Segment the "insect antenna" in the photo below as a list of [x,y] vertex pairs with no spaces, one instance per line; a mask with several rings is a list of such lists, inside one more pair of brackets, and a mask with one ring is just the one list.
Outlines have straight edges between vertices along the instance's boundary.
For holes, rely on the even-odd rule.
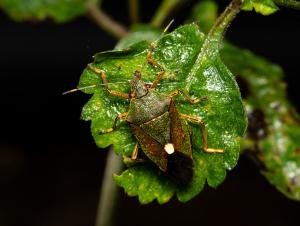
[[103,84],[97,84],[81,87],[76,88],[66,91],[61,94],[64,95],[79,91],[87,89],[92,88],[103,86],[114,84],[123,84],[128,83],[128,81],[124,82],[126,81],[122,82],[118,82]]
[[[124,82],[118,82],[103,84],[96,84],[83,87],[80,87],[69,90],[62,93],[62,95],[64,95],[68,94],[82,90],[88,89],[90,88],[94,88],[98,86],[103,86],[113,84],[122,84],[130,82],[128,81]],[[164,30],[156,40],[151,43],[150,42],[149,48],[152,52],[155,47],[155,44],[163,37],[170,27],[174,21],[174,19],[172,19],[169,23]],[[146,60],[143,64],[140,71],[142,72],[148,62],[148,60]]]
[[[157,39],[149,44],[149,48],[148,49],[152,52],[155,48],[157,43],[166,33],[172,24],[173,24],[174,20],[173,18],[165,28],[162,33],[161,33]],[[141,67],[141,70],[140,70],[143,75],[143,71],[148,62],[148,60],[145,60],[145,61]]]
[[173,24],[174,20],[173,18],[165,28],[158,38],[149,45],[153,45],[161,39],[166,33],[169,29],[172,24]]

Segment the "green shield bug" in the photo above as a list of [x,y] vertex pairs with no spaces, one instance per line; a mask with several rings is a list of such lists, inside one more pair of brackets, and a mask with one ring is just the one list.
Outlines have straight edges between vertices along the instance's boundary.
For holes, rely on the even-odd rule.
[[223,153],[225,150],[219,149],[208,148],[208,143],[205,125],[202,119],[199,117],[182,114],[177,110],[173,97],[177,95],[181,95],[191,104],[195,104],[201,101],[199,98],[193,99],[184,91],[179,89],[175,90],[169,94],[160,93],[156,88],[165,73],[165,69],[155,61],[152,54],[153,48],[150,47],[147,53],[147,62],[153,66],[159,68],[160,70],[155,79],[150,85],[145,83],[142,79],[142,75],[140,71],[135,71],[130,82],[131,89],[131,93],[122,93],[118,91],[109,89],[105,71],[99,69],[89,65],[89,69],[96,73],[101,77],[104,86],[110,95],[116,96],[123,98],[130,99],[128,111],[117,115],[115,119],[112,123],[112,127],[98,133],[108,133],[114,131],[117,127],[117,121],[120,120],[127,122],[133,134],[137,141],[131,157],[133,161],[138,159],[138,154],[140,150],[146,155],[148,159],[156,165],[159,169],[172,178],[179,184],[185,185],[189,183],[193,176],[193,160],[192,151],[191,130],[188,122],[201,126],[203,145],[203,151],[210,153]]

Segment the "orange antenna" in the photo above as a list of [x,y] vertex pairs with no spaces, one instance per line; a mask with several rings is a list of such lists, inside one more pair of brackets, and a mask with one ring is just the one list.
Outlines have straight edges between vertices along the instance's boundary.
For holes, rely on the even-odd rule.
[[[96,84],[88,86],[82,87],[77,88],[66,91],[61,94],[64,95],[68,94],[82,90],[88,89],[90,88],[94,88],[98,86],[103,86],[111,84],[122,84],[130,82],[129,81],[125,82],[119,82],[103,84]],[[158,42],[165,34],[173,23],[174,21],[174,19],[172,19],[157,39],[151,43],[149,49],[151,49],[151,51],[155,48],[154,45],[154,43]],[[141,71],[142,72],[144,68],[147,63],[147,59],[142,66]]]
[[155,41],[151,43],[151,45],[155,43],[164,36],[169,29],[172,24],[173,24],[174,20],[173,18],[168,24],[160,35]]
[[64,95],[75,92],[82,90],[88,89],[90,88],[94,88],[98,86],[104,86],[112,84],[123,84],[128,83],[128,81],[126,82],[118,82],[103,84],[96,84],[88,86],[82,87],[77,88],[66,91],[61,94]]

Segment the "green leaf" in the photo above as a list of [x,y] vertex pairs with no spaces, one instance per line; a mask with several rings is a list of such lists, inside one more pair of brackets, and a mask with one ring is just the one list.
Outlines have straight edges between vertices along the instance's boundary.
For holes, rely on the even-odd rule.
[[[199,126],[191,125],[193,146],[194,176],[190,184],[184,187],[176,184],[151,162],[128,164],[128,169],[121,174],[113,176],[118,185],[122,186],[129,195],[139,197],[140,202],[145,204],[157,199],[159,203],[166,203],[176,192],[178,200],[185,202],[197,195],[203,188],[206,182],[212,187],[216,187],[222,183],[226,175],[226,170],[231,170],[236,164],[239,156],[240,146],[240,139],[243,135],[246,127],[246,117],[237,85],[232,75],[222,62],[219,55],[219,48],[222,34],[228,21],[226,16],[226,22],[220,24],[225,27],[219,27],[207,36],[201,33],[197,25],[193,24],[180,27],[169,34],[163,36],[156,44],[152,57],[166,70],[166,74],[156,90],[166,95],[179,88],[194,93],[194,97],[208,97],[208,100],[195,105],[188,103],[181,97],[174,98],[179,112],[186,114],[200,117],[204,120],[207,130],[209,147],[224,149],[224,154],[218,154],[204,153],[203,148],[201,130]],[[83,119],[92,121],[91,128],[94,139],[98,146],[103,148],[113,144],[116,152],[130,158],[136,141],[125,121],[118,123],[115,132],[100,135],[99,131],[111,128],[114,119],[118,114],[128,111],[129,101],[108,95],[107,91],[100,87],[96,87],[83,90],[87,93],[94,94],[92,98],[84,107],[82,113]],[[147,63],[146,57],[149,44],[145,42],[138,42],[126,49],[105,52],[96,54],[93,66],[106,73],[110,89],[122,92],[129,93],[130,89],[129,84],[112,84],[117,82],[130,80],[135,70],[142,71],[142,79],[147,82],[152,82],[160,70]],[[83,87],[103,83],[98,75],[87,68],[82,74],[79,86]],[[121,45],[126,46],[126,41]]]
[[268,180],[274,186],[288,197],[300,201],[300,126],[299,122],[300,116],[296,112],[287,99],[285,90],[286,86],[283,81],[283,73],[280,67],[267,61],[260,57],[256,56],[249,51],[240,49],[231,45],[225,45],[222,54],[222,58],[228,66],[238,77],[243,83],[242,87],[246,87],[247,94],[244,100],[249,118],[249,123],[247,139],[243,141],[244,148],[251,150],[250,154],[256,157],[262,167],[261,172]]
[[272,1],[274,0],[244,0],[244,2],[242,6],[242,9],[248,11],[252,11],[253,9],[258,13],[262,14],[263,15],[269,15],[277,11],[278,9],[278,8],[274,2]]
[[[89,0],[0,0],[0,6],[9,16],[18,21],[27,20],[43,20],[47,18],[51,18],[57,22],[63,22],[68,21],[77,16],[83,15],[86,10],[86,5]],[[94,2],[96,0],[90,0]]]

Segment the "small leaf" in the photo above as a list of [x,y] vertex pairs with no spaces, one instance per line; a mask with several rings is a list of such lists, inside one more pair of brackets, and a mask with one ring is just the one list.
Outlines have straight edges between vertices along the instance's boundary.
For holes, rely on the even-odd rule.
[[244,2],[242,6],[242,9],[248,11],[252,11],[253,9],[258,13],[262,14],[263,15],[269,15],[277,11],[278,9],[278,8],[274,2],[272,1],[274,0],[244,0]]
[[260,57],[256,56],[249,51],[240,49],[231,45],[226,44],[222,52],[222,58],[233,72],[237,75],[239,80],[243,81],[241,86],[244,91],[246,107],[249,119],[249,125],[247,135],[247,139],[243,141],[243,146],[252,152],[248,153],[257,158],[261,166],[261,172],[268,180],[274,186],[288,197],[300,201],[300,126],[299,115],[291,105],[287,99],[285,90],[286,86],[283,81],[283,73],[280,67],[267,61]]
[[53,18],[57,22],[63,22],[68,21],[77,16],[83,15],[86,10],[86,5],[88,0],[0,0],[0,6],[9,16],[18,21],[27,20],[44,20],[47,18]]

